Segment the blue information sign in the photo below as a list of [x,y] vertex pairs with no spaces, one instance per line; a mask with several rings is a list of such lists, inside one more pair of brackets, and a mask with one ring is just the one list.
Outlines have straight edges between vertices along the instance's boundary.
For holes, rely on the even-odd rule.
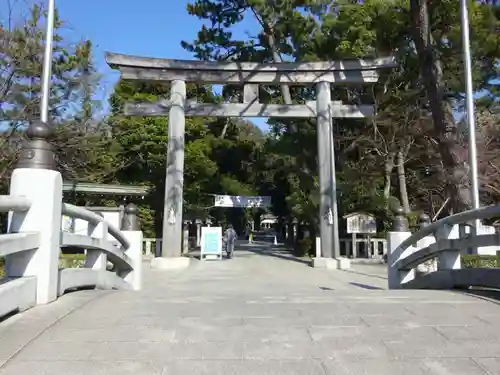
[[222,227],[202,227],[201,240],[201,259],[204,259],[205,255],[211,258],[215,257],[221,259],[222,257]]
[[204,246],[203,253],[208,254],[215,254],[219,253],[219,238],[218,233],[210,232],[209,233],[205,233],[204,242]]

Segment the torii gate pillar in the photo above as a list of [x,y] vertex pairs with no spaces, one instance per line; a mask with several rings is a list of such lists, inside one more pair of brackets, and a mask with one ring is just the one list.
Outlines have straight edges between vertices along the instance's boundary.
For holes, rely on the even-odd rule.
[[331,98],[330,83],[322,81],[316,84],[316,90],[317,98],[316,102],[317,108],[317,135],[319,174],[320,206],[320,219],[321,252],[322,258],[339,258],[340,252],[338,225],[338,215],[336,193],[335,161],[331,109]]
[[161,256],[165,258],[174,258],[182,256],[182,239],[183,223],[182,219],[183,207],[183,185],[184,163],[184,153],[185,117],[186,85],[185,81],[179,80],[173,80],[171,84],[170,100],[172,105],[169,110],[168,125],[168,137],[167,156],[166,177],[164,201],[164,214],[162,236],[163,240],[162,243]]

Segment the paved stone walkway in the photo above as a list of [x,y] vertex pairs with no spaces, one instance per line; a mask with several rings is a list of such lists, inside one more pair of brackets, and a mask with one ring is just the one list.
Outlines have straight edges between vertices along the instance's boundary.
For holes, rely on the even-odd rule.
[[456,292],[422,291],[387,291],[383,266],[356,266],[352,271],[329,271],[310,268],[275,251],[255,254],[256,247],[238,252],[235,259],[227,261],[194,262],[190,270],[172,273],[148,270],[145,274],[145,290],[141,292],[124,292],[84,291],[66,295],[51,305],[33,309],[0,323],[0,375],[149,374],[178,375],[219,374],[264,375],[268,374],[375,375],[418,374],[455,375],[500,374],[500,306],[494,302]]

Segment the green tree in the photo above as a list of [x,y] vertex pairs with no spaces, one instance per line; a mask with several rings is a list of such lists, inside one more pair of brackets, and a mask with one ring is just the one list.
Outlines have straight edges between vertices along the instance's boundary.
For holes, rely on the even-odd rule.
[[[451,1],[442,1],[431,6],[427,0],[410,0],[410,10],[412,37],[417,51],[422,79],[426,92],[434,125],[433,138],[442,160],[441,177],[444,182],[446,194],[451,200],[451,210],[458,211],[471,207],[470,182],[468,171],[467,154],[464,139],[453,117],[452,99],[463,99],[463,75],[460,46],[460,26],[457,2]],[[472,39],[474,80],[476,90],[488,89],[493,90],[491,80],[498,77],[498,68],[497,63],[500,50],[499,22],[498,15],[493,7],[469,1],[471,14],[473,35]]]
[[[60,33],[63,22],[58,16],[56,11],[53,51],[50,99],[50,117],[52,125],[56,127],[56,135],[54,142],[57,150],[60,168],[65,178],[98,180],[110,172],[109,153],[105,154],[111,142],[102,134],[99,121],[94,120],[95,105],[92,94],[99,83],[99,78],[92,64],[92,45],[90,41],[84,41],[71,48],[69,41],[63,39]],[[5,188],[20,146],[20,141],[29,122],[39,117],[39,109],[41,97],[41,78],[45,40],[45,11],[41,5],[35,4],[31,8],[27,19],[17,26],[12,20],[6,20],[0,26],[0,122],[1,126],[0,139],[0,184]]]
[[[371,102],[377,104],[378,116],[369,122],[334,120],[338,189],[343,194],[340,200],[340,211],[359,209],[384,211],[389,196],[394,194],[392,186],[399,186],[398,194],[407,208],[426,206],[427,190],[436,189],[442,193],[441,204],[453,189],[462,189],[454,197],[462,197],[467,186],[461,184],[466,172],[456,162],[450,164],[448,156],[454,147],[463,151],[464,138],[442,143],[444,133],[439,133],[435,115],[436,104],[448,108],[447,120],[463,103],[463,81],[458,4],[452,1],[439,2],[433,6],[429,27],[437,41],[433,47],[433,56],[439,56],[442,67],[441,85],[446,86],[446,96],[437,101],[428,93],[430,74],[422,74],[422,67],[428,62],[416,45],[416,35],[408,25],[412,25],[412,9],[406,0],[383,1],[379,0],[298,1],[290,0],[274,1],[196,0],[188,6],[188,12],[206,22],[193,43],[183,42],[184,47],[202,60],[278,61],[276,54],[283,60],[295,61],[327,60],[358,57],[395,55],[399,64],[394,74],[384,81],[385,88],[377,87],[372,91],[349,87],[336,87],[332,96],[347,103]],[[263,183],[259,188],[273,194],[274,210],[281,215],[293,214],[313,223],[317,215],[317,186],[315,124],[309,121],[272,120],[270,135],[261,152],[266,155],[261,174]],[[474,85],[479,90],[485,90],[489,95],[483,99],[491,108],[498,102],[494,78],[498,76],[498,8],[471,3],[471,27],[473,31]],[[246,17],[253,17],[262,27],[246,39],[234,39],[232,31]],[[293,102],[314,99],[311,89],[288,88]],[[267,101],[289,102],[283,88],[267,87]],[[380,150],[382,138],[388,146],[385,158],[373,158],[373,148]],[[387,174],[383,164],[389,162],[391,154],[398,157]],[[409,183],[419,186],[405,193],[403,187]],[[439,172],[427,177],[429,168]],[[373,147],[366,147],[368,141]]]
[[[184,209],[185,218],[212,216],[221,221],[226,221],[228,216],[240,221],[244,214],[241,210],[232,211],[212,208],[214,194],[222,194],[245,195],[253,193],[253,165],[254,151],[261,135],[259,131],[246,122],[204,118],[187,118],[185,140]],[[166,149],[168,138],[168,117],[130,117],[122,115],[124,103],[130,101],[145,101],[154,102],[169,95],[169,84],[150,84],[119,81],[110,100],[112,110],[109,122],[113,136],[119,144],[119,164],[124,166],[116,176],[117,181],[138,184],[149,184],[153,190],[144,202],[143,218],[148,224],[147,229],[150,235],[161,236],[165,185]],[[211,86],[202,87],[188,83],[187,92],[188,97],[195,97],[204,102],[216,102],[222,99],[213,93]]]
[[[188,6],[188,12],[209,22],[210,27],[203,27],[198,34],[198,39],[191,43],[183,42],[184,47],[195,54],[199,58],[208,60],[233,59],[265,62],[272,61],[303,61],[344,57],[352,57],[366,52],[352,49],[335,41],[335,36],[327,27],[333,27],[333,21],[328,25],[324,13],[334,12],[329,1],[233,1],[199,0]],[[317,163],[317,151],[315,129],[315,123],[311,121],[289,120],[283,121],[271,120],[271,135],[262,152],[264,156],[260,174],[266,183],[259,186],[260,192],[272,195],[274,212],[284,218],[294,215],[314,225],[317,221],[318,194]],[[232,38],[231,29],[245,17],[253,17],[262,27],[247,40],[236,40]],[[291,100],[295,102],[314,99],[312,89],[288,88]],[[267,87],[267,95],[262,95],[272,102],[290,102],[283,88]],[[357,94],[356,90],[344,90],[341,95]],[[345,142],[336,142],[337,148],[343,147]],[[337,162],[339,169],[344,168],[344,163]],[[345,128],[339,120],[337,129]],[[347,127],[352,128],[360,127],[358,123]],[[337,152],[338,158],[342,159],[342,152]]]

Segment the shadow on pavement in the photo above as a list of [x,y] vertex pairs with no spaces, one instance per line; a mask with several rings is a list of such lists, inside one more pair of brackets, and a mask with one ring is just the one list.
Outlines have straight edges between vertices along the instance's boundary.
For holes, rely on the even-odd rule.
[[[383,280],[387,280],[387,276],[385,275],[383,276],[375,272],[371,273],[370,270],[365,270],[369,272],[363,272],[352,268],[351,269],[343,270],[348,273],[352,273],[365,276],[381,279]],[[363,265],[354,265],[357,269],[361,269],[364,268]]]
[[193,259],[200,260],[201,254],[200,250],[192,250],[190,251],[183,256],[185,256]]
[[487,288],[470,288],[472,289],[456,291],[457,292],[468,295],[472,297],[481,299],[489,301],[498,304],[500,304],[500,290],[496,290]]
[[299,263],[307,265],[311,265],[311,261],[307,259],[303,259],[295,257],[291,253],[287,248],[269,244],[266,243],[258,244],[255,243],[246,247],[239,246],[236,250],[236,256],[239,251],[247,251],[251,253],[263,256],[275,257],[276,258]]
[[[311,260],[298,258],[292,255],[289,249],[279,245],[275,245],[266,241],[259,242],[255,242],[251,244],[241,241],[237,241],[234,252],[234,258],[246,258],[253,255],[267,256],[308,265],[311,265]],[[183,255],[193,259],[200,260],[201,253],[200,249],[194,249]],[[226,259],[225,253],[223,250],[223,259]]]
[[349,282],[349,284],[363,289],[372,290],[384,290],[384,289],[379,287],[366,284],[355,282]]

